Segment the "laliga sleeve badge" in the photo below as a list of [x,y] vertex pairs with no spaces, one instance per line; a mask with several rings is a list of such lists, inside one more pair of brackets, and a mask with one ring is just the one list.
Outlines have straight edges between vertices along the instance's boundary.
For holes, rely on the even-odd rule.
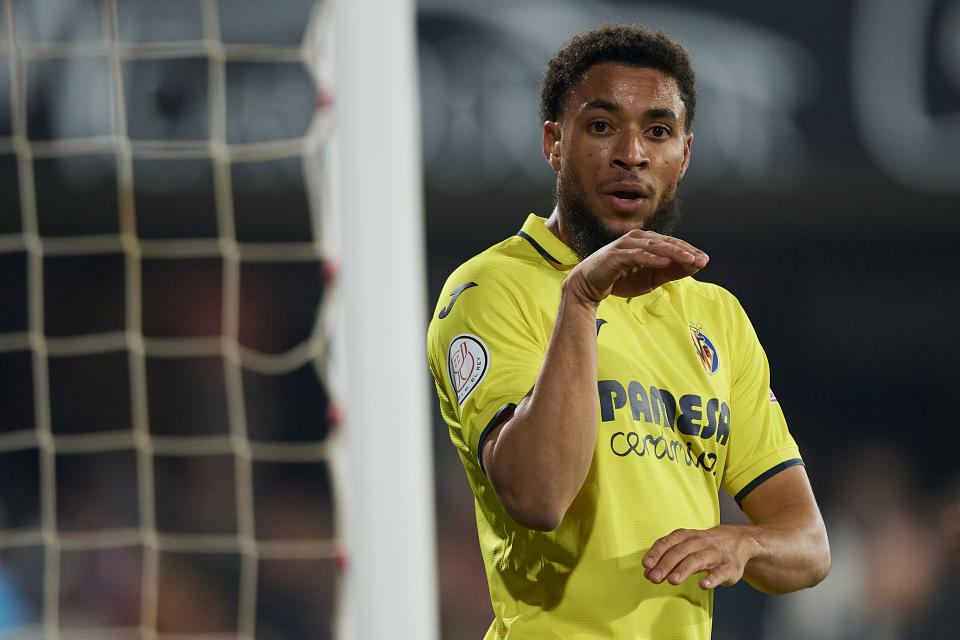
[[716,348],[707,336],[701,331],[701,325],[696,324],[692,320],[689,325],[690,334],[696,348],[699,359],[706,373],[711,375],[717,372],[719,368],[719,357]]
[[478,337],[467,334],[462,334],[455,337],[451,342],[448,349],[447,363],[449,380],[457,396],[458,404],[462,405],[484,378],[488,368],[490,358],[486,346]]

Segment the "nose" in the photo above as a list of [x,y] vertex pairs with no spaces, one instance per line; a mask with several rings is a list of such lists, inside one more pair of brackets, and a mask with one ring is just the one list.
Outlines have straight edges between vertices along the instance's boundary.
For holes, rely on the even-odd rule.
[[630,132],[619,137],[616,143],[612,157],[612,163],[619,167],[630,170],[636,167],[645,168],[649,163],[649,159],[645,149],[642,136],[636,133]]

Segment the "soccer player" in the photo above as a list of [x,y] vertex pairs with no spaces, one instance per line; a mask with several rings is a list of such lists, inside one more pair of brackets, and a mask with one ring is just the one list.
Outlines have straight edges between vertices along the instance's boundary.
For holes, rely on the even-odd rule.
[[[751,324],[735,298],[724,289],[691,278],[708,263],[708,254],[671,234],[678,214],[676,191],[690,161],[695,97],[693,72],[686,51],[664,35],[634,26],[608,26],[577,36],[550,61],[540,94],[544,157],[557,174],[556,207],[547,220],[530,214],[518,233],[466,262],[450,275],[428,330],[429,359],[444,416],[474,492],[480,542],[495,616],[486,638],[600,638],[701,639],[710,637],[714,588],[744,579],[763,592],[780,593],[815,585],[826,575],[830,561],[825,529],[798,450],[770,387],[768,364]],[[752,525],[719,525],[718,489],[735,496]]]

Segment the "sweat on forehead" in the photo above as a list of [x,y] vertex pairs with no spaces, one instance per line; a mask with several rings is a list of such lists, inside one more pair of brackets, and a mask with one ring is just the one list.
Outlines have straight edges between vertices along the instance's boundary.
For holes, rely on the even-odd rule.
[[541,89],[540,116],[541,121],[556,121],[560,118],[566,98],[580,83],[585,73],[596,65],[608,62],[618,63],[633,67],[645,67],[660,70],[674,79],[686,109],[685,128],[689,130],[693,120],[696,98],[694,72],[687,52],[677,43],[661,32],[654,32],[637,25],[606,25],[575,37],[551,59],[547,66]]

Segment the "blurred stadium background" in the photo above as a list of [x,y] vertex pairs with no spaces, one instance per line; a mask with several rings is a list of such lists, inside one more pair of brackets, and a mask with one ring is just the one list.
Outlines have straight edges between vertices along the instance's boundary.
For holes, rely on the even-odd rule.
[[[151,637],[140,625],[174,637],[333,638],[345,564],[332,450],[338,446],[337,370],[331,363],[330,293],[336,290],[337,223],[328,216],[325,146],[336,127],[332,112],[352,109],[326,84],[329,46],[317,22],[349,2],[221,0],[2,0],[0,18],[0,637]],[[699,77],[693,163],[683,186],[683,236],[712,255],[703,277],[731,289],[749,311],[772,364],[774,387],[802,449],[831,534],[835,568],[823,586],[795,596],[770,598],[742,586],[717,591],[715,639],[904,639],[954,636],[960,618],[960,445],[953,394],[960,380],[960,257],[960,0],[746,1],[419,0],[416,9],[427,265],[423,327],[445,277],[459,262],[517,230],[527,212],[549,213],[553,176],[540,155],[537,97],[543,64],[572,34],[605,21],[633,21],[664,29],[689,47]],[[451,640],[481,638],[491,618],[469,488],[437,413],[432,418],[439,636]],[[394,363],[370,379],[428,376],[422,360]],[[393,107],[390,93],[370,97],[382,119],[366,125],[390,132]],[[387,13],[369,12],[371,40],[394,24]],[[398,169],[374,161],[365,168],[372,182]],[[388,530],[377,530],[389,554],[405,555]],[[431,638],[427,630],[399,629],[394,637]],[[351,615],[378,616],[359,607]]]

